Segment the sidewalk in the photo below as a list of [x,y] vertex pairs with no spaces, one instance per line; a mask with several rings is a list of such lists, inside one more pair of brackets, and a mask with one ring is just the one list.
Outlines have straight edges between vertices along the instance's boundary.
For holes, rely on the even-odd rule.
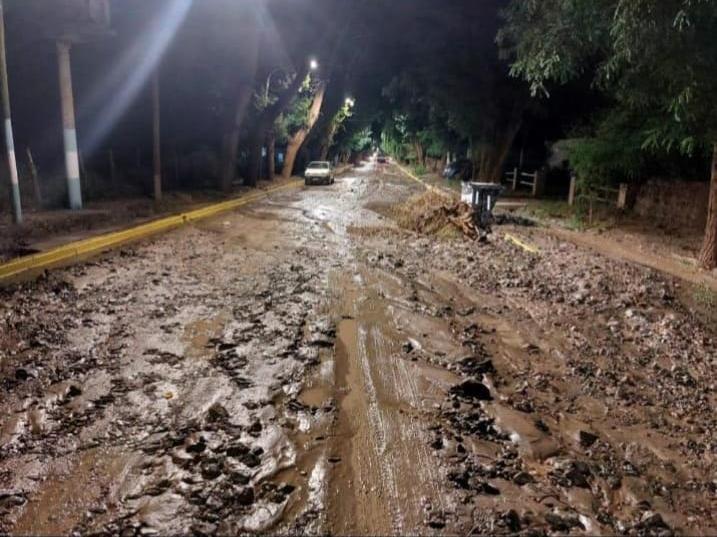
[[0,285],[31,279],[49,269],[64,266],[84,260],[129,243],[139,241],[191,223],[223,213],[258,200],[274,192],[300,187],[303,183],[297,177],[289,180],[279,180],[261,185],[257,188],[247,188],[238,196],[213,204],[205,204],[190,211],[181,212],[154,219],[150,219],[129,221],[117,229],[102,233],[96,229],[80,235],[56,235],[46,240],[44,249],[37,249],[35,253],[10,260],[0,265]]
[[[162,202],[157,206],[151,198],[130,198],[96,201],[87,203],[86,208],[80,211],[61,210],[25,211],[23,225],[13,226],[7,218],[0,221],[0,263],[13,259],[42,252],[66,243],[86,239],[93,236],[117,231],[125,228],[148,223],[154,220],[176,214],[194,210],[229,199],[218,191],[179,192],[166,192]],[[261,181],[256,188],[241,187],[231,194],[232,198],[244,195],[254,190],[261,190],[281,185],[289,181],[277,176],[274,181]]]

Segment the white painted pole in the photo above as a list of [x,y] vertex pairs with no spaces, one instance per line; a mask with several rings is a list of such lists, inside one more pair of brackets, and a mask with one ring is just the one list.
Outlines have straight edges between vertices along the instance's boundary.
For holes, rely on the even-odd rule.
[[11,112],[5,43],[4,13],[2,0],[0,0],[0,73],[2,93],[2,100],[4,120],[4,131],[7,153],[7,160],[10,178],[14,222],[19,225],[22,221],[22,211],[17,166],[15,151],[11,116]]
[[74,100],[73,93],[70,54],[70,42],[59,41],[57,45],[59,72],[59,78],[62,112],[65,156],[69,203],[71,209],[76,210],[82,209],[82,196],[80,180],[80,171],[78,147],[75,120]]

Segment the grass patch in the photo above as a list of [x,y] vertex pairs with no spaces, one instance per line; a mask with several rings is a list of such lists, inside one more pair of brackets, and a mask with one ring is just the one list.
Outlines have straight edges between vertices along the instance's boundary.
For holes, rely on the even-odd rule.
[[527,210],[539,218],[552,218],[567,219],[576,216],[576,210],[566,202],[558,201],[542,200],[528,205]]
[[566,201],[548,200],[541,200],[529,204],[523,212],[539,220],[557,222],[562,226],[572,231],[601,230],[607,230],[615,225],[615,214],[610,208],[598,205],[594,207],[592,222],[589,221],[589,213],[587,205],[580,202],[571,207]]
[[717,291],[713,290],[711,287],[704,283],[696,285],[693,291],[693,297],[696,304],[702,308],[717,314]]
[[686,306],[694,320],[702,325],[712,337],[717,337],[717,292],[705,283],[688,286],[684,286],[676,292],[681,302]]
[[422,165],[416,165],[412,166],[412,171],[415,175],[421,177],[419,176],[425,175],[428,171],[426,167]]

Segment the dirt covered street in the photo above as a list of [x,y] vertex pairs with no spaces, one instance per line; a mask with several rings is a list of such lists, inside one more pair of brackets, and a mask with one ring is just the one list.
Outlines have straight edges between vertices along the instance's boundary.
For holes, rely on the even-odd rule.
[[[82,534],[163,535],[193,532],[204,535],[256,532],[360,535],[506,533],[668,535],[717,533],[715,332],[682,304],[682,284],[643,267],[609,259],[559,239],[534,226],[499,225],[486,243],[441,230],[429,235],[411,230],[411,212],[424,188],[392,168],[381,174],[366,164],[338,178],[335,185],[276,193],[264,201],[73,268],[53,272],[43,280],[0,292],[0,533],[44,535]],[[528,250],[505,238],[507,234],[528,245]]]

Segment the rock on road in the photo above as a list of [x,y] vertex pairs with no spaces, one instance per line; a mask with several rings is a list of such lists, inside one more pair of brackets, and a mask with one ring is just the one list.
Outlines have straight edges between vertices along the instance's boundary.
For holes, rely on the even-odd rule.
[[119,533],[123,535],[194,533],[206,535],[248,532],[339,534],[514,533],[528,528],[555,533],[709,534],[716,531],[714,334],[694,321],[675,297],[677,283],[641,267],[605,259],[533,229],[512,230],[540,247],[540,254],[527,253],[494,233],[489,244],[423,237],[396,227],[391,209],[422,189],[392,169],[378,172],[368,165],[338,177],[335,185],[273,194],[270,199],[51,275],[42,281],[3,291],[0,314],[0,532],[15,534]]

